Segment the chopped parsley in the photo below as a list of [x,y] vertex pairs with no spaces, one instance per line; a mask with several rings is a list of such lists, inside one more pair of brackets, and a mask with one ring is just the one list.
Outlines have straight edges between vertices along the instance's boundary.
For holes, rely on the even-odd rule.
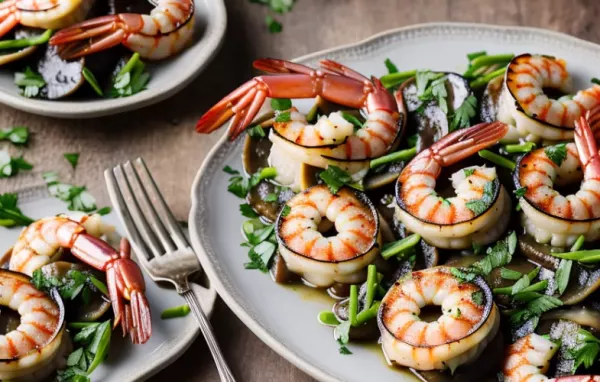
[[389,74],[398,72],[398,69],[396,65],[388,58],[386,58],[386,59],[384,62]]
[[24,72],[16,72],[14,75],[14,82],[20,89],[21,95],[28,98],[33,98],[39,95],[40,91],[46,84],[46,83],[42,75],[34,71],[28,66],[26,67]]
[[524,197],[527,192],[527,187],[525,186],[526,187],[521,187],[515,190],[514,193],[517,198],[519,198]]
[[262,138],[266,137],[266,133],[263,128],[262,126],[258,125],[251,127],[246,130],[248,135],[253,138]]
[[231,175],[238,175],[239,173],[239,171],[232,168],[228,165],[223,168],[223,171]]
[[242,215],[243,216],[249,218],[256,218],[259,216],[253,209],[249,204],[245,203],[246,204],[241,204],[239,208]]
[[464,175],[466,177],[468,177],[474,174],[475,170],[474,168],[463,169]]
[[510,322],[516,327],[521,325],[532,318],[536,323],[542,314],[563,305],[562,301],[556,297],[545,295],[539,295],[527,302],[527,304],[521,307],[515,309],[509,312]]
[[71,164],[72,168],[74,169],[77,167],[80,154],[78,153],[65,153],[63,155],[67,161]]
[[274,224],[267,225],[262,223],[258,218],[244,222],[242,227],[246,240],[246,242],[242,244],[250,248],[248,254],[250,261],[244,265],[246,269],[257,269],[265,273],[269,270],[272,260],[277,248],[277,241],[274,232]]
[[[264,5],[268,7],[271,11],[282,14],[286,13],[291,11],[296,0],[250,0],[250,2]],[[265,19],[267,27],[270,33],[277,33],[281,32],[282,28],[281,23],[274,19],[271,15],[267,15]]]
[[472,211],[476,216],[480,215],[486,211],[492,204],[494,195],[496,191],[497,186],[495,181],[490,181],[485,184],[482,195],[481,199],[477,199],[471,200],[465,203],[466,207]]
[[473,95],[469,95],[458,108],[454,111],[451,122],[450,127],[450,131],[464,128],[469,127],[471,123],[471,119],[476,115],[477,102],[477,98]]
[[274,34],[275,33],[279,33],[282,31],[283,27],[281,23],[270,15],[266,15],[265,18],[265,23],[269,32]]
[[[84,323],[77,325],[80,330],[72,338],[73,342],[80,346],[68,356],[66,364],[67,368],[63,370],[57,370],[56,382],[90,382],[89,376],[95,369],[107,357],[111,336],[111,321],[108,320],[101,323],[96,322]],[[71,330],[76,329],[72,325]]]
[[0,178],[5,178],[17,175],[20,170],[31,170],[34,166],[28,162],[21,157],[11,157],[7,150],[0,150]]
[[223,170],[233,176],[229,180],[228,191],[240,198],[245,198],[251,189],[259,184],[262,180],[275,178],[277,175],[276,169],[271,167],[264,168],[253,174],[249,178],[242,175],[237,171],[228,166],[226,166]]
[[567,154],[566,143],[562,143],[554,146],[548,146],[543,150],[548,158],[553,161],[556,165],[560,166],[566,158]]
[[29,132],[27,127],[21,126],[12,127],[0,129],[0,140],[7,140],[11,142],[16,145],[23,145],[27,143],[29,138]]
[[290,99],[282,98],[275,98],[271,99],[271,107],[273,110],[282,111],[288,110],[292,108],[292,102]]
[[17,206],[18,202],[18,195],[14,193],[5,193],[0,195],[0,226],[7,227],[26,226],[34,222],[32,218],[25,216]]
[[290,214],[291,210],[291,207],[288,205],[284,205],[281,212],[281,216],[286,217]]
[[594,78],[591,79],[591,82],[596,85],[600,85],[600,79],[594,77]]
[[332,194],[337,194],[340,188],[347,185],[356,189],[362,189],[361,185],[354,182],[350,174],[344,170],[338,167],[333,165],[329,165],[326,170],[319,173],[320,180],[323,180],[328,187]]
[[277,115],[275,119],[275,122],[290,122],[291,120],[291,113],[288,111],[284,112],[282,112]]
[[145,89],[150,79],[150,75],[146,70],[146,65],[142,62],[138,53],[134,53],[121,69],[114,77],[112,82],[112,86],[107,95],[112,98],[127,97],[138,93]]
[[95,198],[87,191],[85,186],[76,186],[63,183],[59,180],[58,174],[54,172],[47,172],[42,175],[48,189],[50,195],[68,203],[68,209],[71,211],[80,211],[90,213],[97,209]]
[[104,216],[110,214],[112,210],[111,207],[107,206],[102,208],[101,208],[96,211],[95,213],[100,214],[98,215]]
[[513,231],[505,238],[497,241],[493,246],[488,248],[486,252],[487,256],[468,267],[460,269],[458,268],[450,268],[451,274],[461,280],[467,282],[471,282],[478,276],[486,276],[490,274],[492,270],[498,267],[502,267],[510,263],[517,246],[517,237],[515,232]]
[[480,306],[483,305],[484,301],[484,296],[483,292],[479,290],[479,291],[472,292],[471,297],[472,301],[476,304]]
[[56,287],[62,298],[68,300],[73,300],[80,296],[84,304],[88,304],[90,300],[92,292],[98,291],[108,297],[108,290],[105,284],[100,280],[87,271],[81,271],[73,269],[69,270],[65,276],[61,279],[54,276],[49,276],[44,273],[41,268],[33,272],[32,278],[32,282],[36,289],[44,291],[48,291]]
[[574,362],[572,372],[574,375],[578,369],[582,364],[587,370],[597,361],[600,350],[600,339],[596,338],[593,334],[586,330],[579,328],[577,335],[577,341],[575,345],[568,350],[568,355]]

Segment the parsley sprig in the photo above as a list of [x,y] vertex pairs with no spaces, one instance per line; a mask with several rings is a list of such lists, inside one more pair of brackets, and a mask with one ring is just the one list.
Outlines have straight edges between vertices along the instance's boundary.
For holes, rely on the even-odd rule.
[[544,150],[547,157],[551,160],[558,166],[560,166],[567,156],[566,143],[562,143],[554,146],[547,146]]
[[486,211],[490,207],[493,202],[493,199],[496,192],[497,184],[494,180],[487,182],[484,186],[482,195],[480,199],[474,199],[469,201],[465,203],[466,207],[472,211],[476,216],[480,215]]
[[107,96],[112,98],[127,97],[138,93],[146,88],[146,86],[150,79],[150,74],[146,71],[146,67],[140,58],[139,53],[134,53],[113,79],[111,90],[108,91]]
[[486,256],[465,269],[451,268],[451,273],[458,278],[468,282],[472,281],[478,276],[486,276],[490,274],[493,269],[504,266],[510,263],[517,246],[517,238],[516,234],[513,230],[506,238],[499,240],[491,247],[486,250]]
[[572,348],[568,350],[568,354],[574,362],[572,370],[572,373],[575,374],[578,368],[582,365],[588,370],[598,359],[598,355],[600,352],[600,339],[596,338],[593,334],[586,330],[580,328],[577,333],[577,342]]
[[0,150],[0,178],[5,178],[17,175],[20,170],[31,170],[33,167],[33,165],[25,160],[22,156],[20,157],[11,157],[7,150]]
[[476,116],[477,102],[477,98],[473,95],[469,95],[463,102],[454,112],[452,116],[452,120],[450,126],[450,132],[452,131],[469,127],[471,124],[471,119]]
[[328,187],[332,194],[337,194],[340,188],[341,188],[345,185],[362,191],[363,187],[361,183],[355,182],[350,174],[346,171],[338,167],[333,165],[329,165],[326,170],[319,173],[319,177]]
[[74,269],[69,270],[64,277],[60,278],[45,274],[41,268],[33,272],[32,278],[32,282],[35,287],[40,290],[47,291],[56,288],[63,299],[68,300],[73,300],[80,296],[84,304],[88,304],[90,300],[92,293],[96,291],[108,296],[108,290],[106,284],[87,271],[82,271]]
[[274,231],[274,224],[265,224],[258,219],[252,219],[243,223],[242,228],[246,241],[242,245],[250,248],[248,254],[250,261],[244,265],[246,269],[257,269],[264,273],[268,272],[272,262],[272,259],[277,249],[277,240]]

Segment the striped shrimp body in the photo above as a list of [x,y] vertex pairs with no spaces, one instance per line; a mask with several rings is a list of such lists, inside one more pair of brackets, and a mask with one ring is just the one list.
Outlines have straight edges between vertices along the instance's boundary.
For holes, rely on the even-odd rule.
[[0,305],[16,311],[21,316],[19,326],[14,330],[0,336],[0,379],[5,380],[14,379],[30,375],[37,372],[49,363],[53,361],[59,352],[64,332],[64,308],[57,292],[53,292],[53,298],[35,288],[28,277],[18,273],[0,269]]
[[563,60],[545,56],[525,54],[514,58],[508,66],[505,77],[505,88],[502,92],[497,119],[515,127],[521,137],[533,141],[545,140],[552,141],[572,140],[574,132],[574,122],[584,115],[586,111],[600,104],[600,86],[594,85],[587,89],[579,91],[571,98],[552,99],[544,93],[544,89],[555,89],[567,94],[572,92],[572,79],[566,68],[566,64]]
[[[545,381],[550,380],[544,374],[547,372],[552,358],[558,349],[558,346],[553,341],[534,333],[532,333],[521,338],[508,347],[506,358],[504,360],[502,373],[505,382],[517,382],[528,381],[532,382]],[[559,378],[558,380],[566,382],[567,380]]]
[[396,100],[383,86],[377,78],[370,79],[336,62],[329,60],[320,61],[321,69],[315,69],[299,64],[277,59],[261,59],[254,62],[254,67],[272,74],[256,77],[241,86],[215,105],[201,117],[196,128],[199,133],[211,133],[232,119],[228,131],[231,139],[238,137],[252,122],[267,98],[313,98],[319,96],[331,102],[355,109],[365,109],[367,118],[363,127],[357,130],[337,112],[322,117],[314,124],[309,123],[304,115],[293,109],[278,115],[269,135],[270,139],[288,159],[322,168],[332,164],[354,174],[368,170],[371,159],[384,155],[397,146],[406,118],[401,92]]
[[[456,196],[444,199],[439,197],[435,191],[436,181],[443,168],[455,163],[495,143],[504,136],[508,128],[505,124],[497,122],[489,124],[482,124],[450,134],[416,156],[405,168],[399,177],[396,189],[396,215],[410,231],[418,233],[429,243],[437,247],[457,249],[471,248],[473,243],[486,244],[493,242],[502,234],[508,223],[510,206],[510,199],[506,191],[497,178],[495,169],[477,166],[463,169],[452,175],[452,184],[456,192]],[[474,200],[484,207],[479,209],[469,208]]]
[[[368,198],[363,194],[344,187],[333,195],[326,185],[316,185],[298,194],[288,201],[289,213],[285,214],[283,209],[276,222],[276,232],[280,253],[291,271],[300,275],[309,283],[317,287],[328,287],[335,283],[357,283],[363,281],[367,275],[365,269],[377,257],[382,242],[377,211]],[[338,233],[334,235],[324,235],[325,232],[330,232],[332,228]]]
[[133,51],[138,53],[141,57],[152,60],[160,60],[174,55],[187,46],[193,37],[194,23],[194,0],[156,0],[156,6],[149,15],[127,13],[114,15],[109,15],[83,21],[60,31],[51,38],[50,44],[59,46],[59,54],[66,59],[71,59],[91,54],[121,44]]
[[[579,235],[584,235],[586,241],[594,241],[600,239],[600,159],[595,140],[586,118],[581,117],[575,128],[575,143],[549,147],[532,151],[521,158],[515,173],[516,188],[525,188],[525,193],[520,199],[523,225],[528,233],[541,243],[548,243],[554,246],[571,246]],[[575,194],[563,196],[554,187],[572,184],[581,181],[581,186]]]
[[98,234],[106,230],[105,226],[99,221],[99,217],[86,219],[82,217],[83,223],[65,217],[59,216],[41,219],[31,224],[23,230],[17,242],[14,247],[9,265],[10,269],[31,275],[35,270],[52,261],[61,248],[67,249],[77,258],[96,269],[106,273],[107,285],[115,317],[114,326],[121,324],[123,335],[130,333],[133,343],[144,343],[150,338],[152,330],[149,306],[145,294],[145,284],[143,276],[136,263],[130,259],[130,249],[129,244],[126,240],[122,240],[119,253],[107,243],[86,231],[85,224]]
[[83,20],[84,20],[95,0],[8,0],[0,3],[0,38],[19,24],[28,27],[47,29],[52,29],[54,30],[67,27]]
[[[476,359],[497,334],[500,322],[500,314],[492,299],[491,291],[485,282],[479,278],[472,282],[463,282],[452,275],[447,267],[436,267],[415,272],[397,281],[387,293],[382,302],[378,315],[378,322],[381,335],[382,348],[388,359],[401,365],[419,370],[449,369],[453,371],[459,366]],[[419,317],[421,309],[428,305],[441,305],[442,314],[436,321],[430,322],[422,321]]]

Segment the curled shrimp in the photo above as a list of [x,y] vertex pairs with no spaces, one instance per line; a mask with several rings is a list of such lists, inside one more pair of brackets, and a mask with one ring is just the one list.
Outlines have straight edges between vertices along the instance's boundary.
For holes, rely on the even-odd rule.
[[0,379],[5,380],[10,380],[29,375],[40,371],[57,356],[61,347],[65,326],[64,307],[57,291],[52,292],[52,297],[34,287],[27,276],[19,273],[0,269],[0,305],[16,311],[21,317],[19,327],[0,336]]
[[[420,153],[405,167],[400,176],[396,188],[396,215],[410,231],[418,233],[428,242],[436,247],[461,249],[471,247],[473,242],[480,244],[487,244],[494,241],[502,234],[508,223],[510,199],[497,177],[495,169],[478,166],[461,170],[452,176],[452,182],[457,195],[449,198],[440,198],[435,191],[436,182],[443,168],[458,162],[495,143],[502,138],[508,129],[508,125],[498,122],[481,124],[451,133]],[[468,201],[482,200],[484,192],[491,192],[490,200],[485,209],[478,214],[468,207]]]
[[596,85],[578,92],[571,98],[552,99],[543,91],[548,88],[556,89],[564,93],[572,93],[572,79],[566,68],[566,64],[564,60],[546,56],[524,54],[514,58],[508,66],[505,77],[505,89],[502,94],[498,116],[498,120],[514,125],[521,135],[527,139],[536,141],[541,138],[549,141],[568,140],[573,138],[574,121],[578,120],[587,111],[600,104],[600,86]]
[[[276,223],[276,233],[279,244],[279,251],[291,271],[300,275],[308,282],[319,287],[327,287],[336,282],[343,283],[354,283],[363,281],[366,276],[364,269],[372,262],[378,254],[381,243],[378,214],[374,206],[364,194],[345,188],[341,189],[333,195],[326,185],[316,185],[298,194],[288,201],[289,213],[280,213]],[[322,234],[334,227],[338,233],[327,237]]]
[[29,27],[47,29],[60,29],[84,20],[95,0],[8,0],[0,3],[0,38],[19,24]]
[[[520,199],[523,225],[528,233],[541,243],[548,243],[555,246],[565,246],[572,245],[579,235],[583,235],[586,241],[593,241],[600,238],[600,158],[595,138],[590,127],[590,121],[594,121],[594,113],[587,113],[585,117],[581,117],[575,124],[575,142],[534,150],[526,154],[519,160],[515,175],[515,186],[524,190],[524,194]],[[583,178],[581,185],[576,193],[564,196],[554,188],[557,186],[564,186],[578,182]]]
[[[401,365],[419,370],[447,369],[454,370],[459,366],[477,358],[499,331],[500,316],[497,306],[493,303],[491,291],[483,279],[479,278],[471,282],[463,282],[451,274],[447,267],[435,267],[415,272],[398,280],[388,291],[382,301],[378,316],[382,347],[387,358]],[[422,308],[429,305],[441,306],[442,314],[436,321],[430,322],[422,321],[419,317]]]
[[104,16],[84,21],[62,30],[55,34],[50,41],[50,45],[57,45],[59,54],[66,59],[70,59],[88,55],[121,44],[133,51],[139,53],[141,57],[153,60],[159,60],[174,55],[183,49],[192,40],[194,24],[194,5],[193,0],[156,0],[156,6],[149,15],[132,14],[128,13]]
[[232,118],[228,132],[231,139],[235,139],[251,124],[267,97],[276,98],[312,98],[320,96],[329,101],[353,108],[366,109],[367,119],[364,126],[355,132],[352,124],[345,120],[339,112],[322,117],[314,125],[308,123],[305,116],[293,109],[284,120],[276,121],[268,138],[292,159],[324,169],[330,164],[343,168],[353,174],[368,167],[370,159],[379,157],[397,146],[405,121],[404,103],[400,92],[396,100],[375,77],[370,80],[362,75],[334,61],[324,60],[320,62],[321,69],[316,70],[303,65],[277,59],[261,59],[254,62],[254,67],[274,75],[255,77],[231,93],[203,115],[196,126],[199,133],[211,133]]
[[78,222],[65,217],[51,217],[36,221],[23,230],[17,242],[14,246],[9,266],[11,270],[19,271],[31,275],[33,271],[50,262],[58,251],[62,248],[69,249],[73,255],[85,263],[101,271],[106,272],[107,285],[115,317],[114,326],[121,324],[123,335],[129,333],[133,343],[145,343],[150,337],[152,332],[150,310],[145,294],[145,281],[137,264],[130,259],[130,249],[128,241],[123,238],[119,253],[106,242],[88,233],[83,225]]

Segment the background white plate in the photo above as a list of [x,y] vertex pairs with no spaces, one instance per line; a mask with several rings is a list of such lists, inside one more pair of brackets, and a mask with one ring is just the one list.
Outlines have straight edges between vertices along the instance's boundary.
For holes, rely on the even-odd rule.
[[0,103],[31,113],[47,116],[66,118],[89,118],[114,114],[147,106],[165,99],[173,95],[191,82],[204,68],[220,47],[225,32],[227,19],[223,0],[195,0],[195,27],[193,43],[181,53],[170,59],[148,64],[151,77],[146,90],[128,97],[112,99],[99,97],[86,99],[58,100],[52,101],[26,98],[20,95],[18,87],[14,83],[14,73],[6,69],[0,70]]
[[[192,189],[193,205],[189,220],[193,246],[209,276],[221,297],[249,328],[278,353],[315,378],[325,381],[365,381],[392,382],[413,380],[408,376],[386,366],[380,351],[354,344],[348,345],[354,355],[340,355],[331,329],[320,325],[316,318],[319,311],[330,308],[333,301],[296,292],[290,287],[284,287],[273,282],[269,276],[256,271],[245,270],[243,265],[247,260],[247,248],[238,246],[242,241],[240,227],[244,219],[238,211],[239,199],[226,191],[229,177],[222,169],[226,165],[241,169],[242,138],[231,145],[224,136],[208,156],[197,176]],[[463,72],[467,64],[467,53],[484,50],[490,54],[505,53],[542,53],[567,59],[569,71],[573,74],[577,88],[590,86],[590,78],[599,76],[600,46],[559,33],[531,28],[454,23],[437,23],[413,26],[385,32],[357,44],[336,48],[300,58],[295,61],[314,65],[319,59],[328,58],[337,60],[366,75],[381,76],[387,72],[383,61],[389,57],[401,71],[415,68]],[[303,100],[293,103],[306,111],[312,101]]]
[[[115,382],[133,382],[145,380],[175,361],[191,344],[199,334],[199,327],[191,314],[185,317],[167,320],[161,320],[160,315],[164,309],[185,304],[185,300],[172,289],[160,288],[149,278],[144,273],[147,290],[146,295],[151,308],[153,331],[151,339],[144,345],[132,345],[128,338],[121,338],[119,327],[113,333],[108,358],[91,374],[92,381]],[[51,216],[61,213],[68,213],[65,204],[57,199],[49,197],[44,186],[19,193],[19,206],[24,214],[35,219]],[[210,315],[214,305],[216,294],[214,289],[206,289],[192,283],[192,287],[199,298],[205,312]],[[22,228],[7,229],[0,226],[0,253],[4,254],[16,241]],[[120,234],[124,232],[118,218],[114,212],[104,217],[106,222],[115,226]]]

